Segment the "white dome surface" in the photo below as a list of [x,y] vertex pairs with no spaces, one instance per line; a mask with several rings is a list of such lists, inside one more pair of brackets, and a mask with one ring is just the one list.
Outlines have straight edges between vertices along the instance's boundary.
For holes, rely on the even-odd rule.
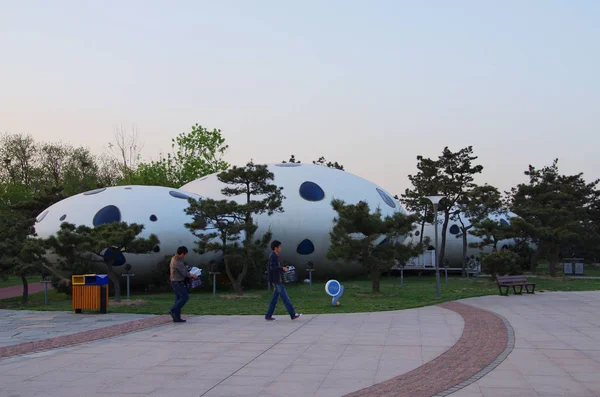
[[[153,186],[117,186],[90,191],[69,197],[49,207],[38,216],[35,227],[38,237],[47,238],[57,233],[60,229],[60,225],[64,222],[92,227],[102,222],[115,221],[143,224],[145,228],[138,237],[147,237],[151,234],[157,235],[160,241],[159,251],[146,254],[124,254],[126,260],[132,267],[132,271],[137,276],[132,278],[132,282],[138,282],[150,275],[158,263],[167,255],[175,255],[178,246],[186,245],[190,252],[186,258],[188,264],[195,265],[200,261],[207,261],[217,256],[216,252],[200,256],[194,252],[196,238],[184,225],[193,219],[184,212],[188,205],[188,196],[199,200],[200,196],[177,189]],[[103,264],[98,271],[107,270]]]
[[[355,204],[361,201],[366,201],[374,212],[379,206],[383,217],[398,212],[406,213],[399,202],[388,192],[369,181],[348,172],[311,164],[302,164],[287,163],[283,164],[269,164],[268,168],[274,175],[273,183],[283,188],[283,213],[276,213],[271,216],[265,214],[257,216],[255,220],[258,226],[257,237],[271,229],[274,239],[281,241],[283,245],[281,257],[285,262],[302,267],[309,261],[313,262],[316,269],[334,269],[334,262],[327,259],[326,255],[330,245],[329,234],[334,224],[336,214],[331,205],[332,199],[337,198],[349,204]],[[188,183],[179,190],[218,200],[228,198],[220,192],[227,185],[219,181],[216,173]],[[246,201],[245,194],[230,198],[241,203]],[[343,269],[335,269],[345,272],[351,267],[356,270],[358,265],[345,264]]]

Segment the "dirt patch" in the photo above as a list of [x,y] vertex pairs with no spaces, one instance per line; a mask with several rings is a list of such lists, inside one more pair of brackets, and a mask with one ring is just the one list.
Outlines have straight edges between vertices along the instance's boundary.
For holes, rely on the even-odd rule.
[[143,299],[134,299],[132,300],[123,300],[120,302],[116,302],[112,300],[109,300],[109,307],[119,307],[140,306],[145,305],[149,302]]
[[217,296],[221,299],[255,299],[260,298],[260,295],[252,294],[245,294],[241,296],[240,296],[233,294],[227,294],[223,295],[219,295]]

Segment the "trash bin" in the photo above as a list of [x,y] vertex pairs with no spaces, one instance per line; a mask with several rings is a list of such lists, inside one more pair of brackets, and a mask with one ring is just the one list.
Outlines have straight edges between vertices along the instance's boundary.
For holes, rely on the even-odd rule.
[[72,275],[72,307],[76,313],[81,313],[83,309],[94,310],[98,310],[102,313],[106,313],[108,305],[108,275],[84,274],[86,275]]

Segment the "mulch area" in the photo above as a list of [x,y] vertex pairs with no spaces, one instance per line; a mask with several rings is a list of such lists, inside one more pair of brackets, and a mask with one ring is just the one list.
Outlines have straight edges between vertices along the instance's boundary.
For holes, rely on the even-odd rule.
[[468,380],[493,363],[496,358],[502,354],[507,347],[508,339],[508,332],[507,327],[499,316],[487,311],[470,306],[455,302],[447,302],[438,306],[457,312],[464,318],[463,334],[457,343],[442,355],[414,370],[386,381],[346,395],[346,397],[431,397],[441,393],[446,394],[465,386]]
[[161,316],[155,316],[147,318],[114,325],[102,328],[90,330],[68,335],[37,341],[24,343],[10,346],[0,347],[0,358],[2,358],[58,348],[114,337],[124,334],[138,331],[172,322],[171,315],[163,315]]

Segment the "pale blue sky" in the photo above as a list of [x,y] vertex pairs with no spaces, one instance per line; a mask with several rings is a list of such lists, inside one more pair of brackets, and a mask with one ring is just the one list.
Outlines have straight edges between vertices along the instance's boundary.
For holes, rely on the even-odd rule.
[[416,155],[437,156],[446,144],[453,150],[472,144],[485,168],[479,179],[505,189],[525,179],[522,174],[530,162],[541,167],[559,156],[562,172],[585,172],[587,179],[600,177],[600,133],[600,1],[567,0],[511,1],[307,1],[299,3],[276,1],[0,1],[0,131],[33,134],[37,139],[69,141],[102,152],[118,125],[136,125],[145,144],[144,152],[148,158],[170,148],[170,138],[196,123],[221,129],[231,147],[225,159],[238,165],[252,158],[260,162],[278,162],[293,153],[306,163],[322,155],[342,163],[350,171],[376,183],[395,194],[408,186],[407,174],[416,172]]

